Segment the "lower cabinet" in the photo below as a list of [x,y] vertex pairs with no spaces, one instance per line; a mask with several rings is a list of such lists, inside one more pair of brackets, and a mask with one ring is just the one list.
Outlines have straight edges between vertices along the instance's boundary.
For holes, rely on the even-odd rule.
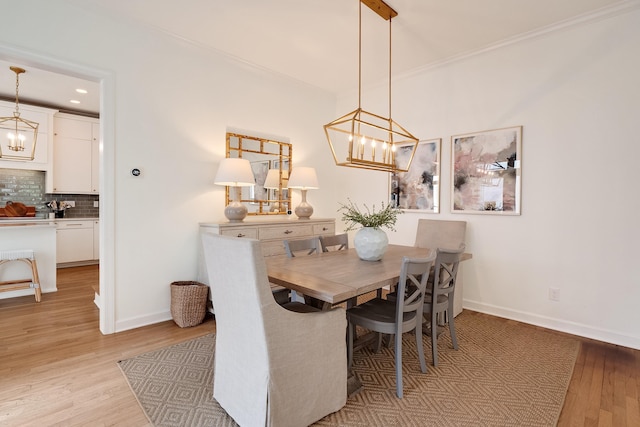
[[99,220],[94,220],[93,223],[93,259],[95,260],[99,260],[100,258],[100,241],[99,236],[100,238],[99,229],[100,231],[99,224]]
[[85,264],[94,263],[95,258],[94,250],[94,220],[67,220],[63,221],[56,221],[56,261],[58,265],[72,263]]

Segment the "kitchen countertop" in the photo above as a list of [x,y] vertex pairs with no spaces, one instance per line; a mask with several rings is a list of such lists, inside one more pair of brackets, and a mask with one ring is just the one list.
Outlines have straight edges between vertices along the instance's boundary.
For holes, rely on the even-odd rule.
[[31,225],[55,225],[56,222],[77,221],[91,221],[99,219],[98,217],[91,217],[69,218],[57,218],[51,219],[47,218],[5,217],[0,217],[0,227],[18,226]]

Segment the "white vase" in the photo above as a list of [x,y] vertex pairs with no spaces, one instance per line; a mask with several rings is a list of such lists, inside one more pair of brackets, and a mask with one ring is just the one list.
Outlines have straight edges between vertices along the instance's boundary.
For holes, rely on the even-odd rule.
[[382,258],[388,246],[388,238],[385,232],[378,228],[364,227],[356,232],[354,239],[354,245],[359,258],[366,261],[377,261]]

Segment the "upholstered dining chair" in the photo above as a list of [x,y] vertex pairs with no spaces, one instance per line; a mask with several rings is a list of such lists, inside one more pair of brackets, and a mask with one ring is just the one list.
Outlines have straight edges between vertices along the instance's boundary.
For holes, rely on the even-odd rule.
[[423,314],[429,323],[430,332],[432,344],[432,362],[435,367],[438,361],[437,354],[438,326],[437,318],[439,314],[448,313],[448,316],[442,316],[448,322],[452,344],[455,350],[458,350],[457,337],[455,331],[455,316],[453,316],[453,307],[456,282],[459,264],[462,255],[465,249],[465,245],[463,244],[457,249],[452,250],[437,248],[433,276],[431,276],[428,285],[431,291],[426,293],[424,303]]
[[349,248],[348,237],[348,233],[341,233],[343,234],[331,235],[321,235],[320,238],[321,247],[323,252],[328,252],[331,250],[341,250]]
[[292,257],[296,256],[298,254],[310,255],[314,254],[318,254],[322,251],[320,241],[318,236],[310,238],[305,239],[289,240],[284,240],[283,242],[287,256]]
[[215,315],[216,327],[213,396],[231,417],[241,426],[307,426],[333,412],[340,410],[346,404],[347,382],[347,364],[345,340],[346,317],[344,309],[338,308],[322,312],[298,313],[287,310],[276,303],[271,293],[265,264],[259,240],[207,234],[202,234],[202,240],[216,311]]
[[467,221],[441,220],[419,219],[416,235],[415,246],[425,248],[440,248],[455,249],[465,242]]
[[[398,286],[399,295],[405,295],[405,298],[399,298],[394,302],[380,298],[375,298],[347,310],[348,328],[348,358],[350,370],[352,364],[355,327],[359,325],[364,328],[378,333],[378,348],[380,345],[381,334],[395,335],[396,393],[399,399],[403,397],[402,360],[402,337],[405,332],[415,331],[415,337],[421,371],[427,373],[422,342],[422,326],[424,298],[428,275],[436,255],[432,253],[429,257],[422,259],[403,258]],[[405,289],[411,290],[405,293]]]

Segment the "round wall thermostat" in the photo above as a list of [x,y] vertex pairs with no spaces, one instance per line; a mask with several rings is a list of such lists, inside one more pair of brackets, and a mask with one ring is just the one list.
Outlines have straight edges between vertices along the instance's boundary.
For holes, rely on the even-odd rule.
[[133,168],[131,171],[131,175],[135,177],[139,177],[141,174],[141,170],[138,168]]

